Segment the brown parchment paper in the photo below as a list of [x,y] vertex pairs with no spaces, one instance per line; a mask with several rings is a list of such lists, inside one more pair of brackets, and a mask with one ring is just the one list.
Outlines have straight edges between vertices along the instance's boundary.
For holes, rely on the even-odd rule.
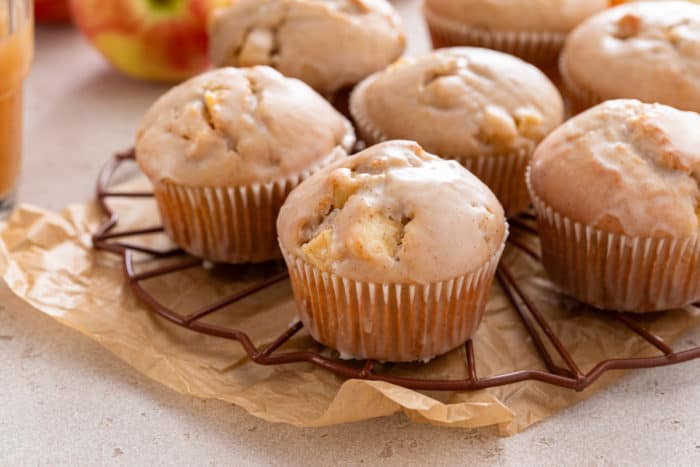
[[[606,375],[596,385],[582,393],[532,382],[473,392],[437,392],[423,393],[381,382],[352,380],[346,381],[309,364],[263,367],[250,362],[238,343],[194,333],[164,321],[143,307],[126,286],[119,257],[91,249],[90,235],[102,219],[95,204],[72,205],[59,214],[22,205],[0,229],[0,273],[13,292],[40,311],[94,339],[142,373],[179,392],[202,398],[215,398],[241,406],[251,414],[267,421],[310,427],[352,422],[403,412],[414,421],[443,426],[470,428],[497,425],[503,435],[514,434],[591,395],[620,376],[620,372]],[[604,358],[656,355],[651,346],[602,313],[591,311],[558,294],[546,277],[541,266],[510,246],[503,257],[527,292],[546,313],[556,333],[570,349],[584,372]],[[543,368],[519,319],[496,284],[492,292],[486,316],[474,340],[479,375],[487,375],[520,369]],[[195,269],[146,282],[150,291],[178,311],[193,310],[254,280],[259,271],[218,267],[209,271]],[[282,283],[215,315],[212,320],[246,330],[257,345],[272,341],[296,316],[288,283]],[[642,324],[669,343],[700,322],[700,310],[691,307],[643,318]],[[426,365],[399,365],[390,371],[413,377],[456,378],[467,376],[461,348]],[[114,205],[121,217],[120,229],[153,226],[160,222],[152,201],[116,201]],[[301,333],[285,347],[302,349],[315,345],[308,335]],[[141,241],[166,246],[167,238],[152,236]],[[129,183],[129,188],[143,188],[144,180]],[[537,248],[535,238],[520,236]]]

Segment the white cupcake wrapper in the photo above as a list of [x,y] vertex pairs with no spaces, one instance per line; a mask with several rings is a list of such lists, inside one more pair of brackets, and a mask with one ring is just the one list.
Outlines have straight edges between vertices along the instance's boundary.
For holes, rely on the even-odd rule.
[[575,113],[579,113],[604,102],[604,99],[598,96],[574,82],[567,68],[564,64],[563,59],[559,59],[559,70],[566,98],[568,99],[571,106],[571,110]]
[[680,308],[700,300],[700,235],[677,239],[632,237],[603,231],[574,221],[560,214],[537,197],[531,186],[528,173],[528,186],[537,213],[542,249],[543,263],[552,280],[567,293],[579,300],[601,309],[637,312],[657,311]]
[[380,284],[351,280],[318,269],[302,259],[293,257],[283,250],[301,320],[315,340],[338,350],[343,358],[370,359],[398,362],[427,361],[464,343],[475,333],[481,321],[488,300],[489,292],[505,243],[499,251],[478,271],[453,279],[424,285]]
[[567,33],[544,31],[496,31],[472,27],[441,16],[431,11],[428,7],[424,5],[424,13],[432,39],[434,48],[438,48],[454,46],[471,46],[487,48],[501,51],[518,56],[527,61],[538,64],[544,64],[555,63],[564,45]]
[[[531,202],[525,182],[525,172],[530,159],[530,151],[523,150],[515,153],[499,155],[483,156],[471,158],[454,158],[486,184],[495,194],[503,206],[508,216],[513,216],[526,210]],[[369,146],[388,140],[370,121],[361,96],[367,86],[371,83],[372,76],[359,85],[353,93],[350,102],[350,109],[360,136]]]
[[323,167],[337,160],[339,156],[329,156],[321,164],[300,174],[264,184],[253,184],[236,187],[193,187],[162,181],[154,184],[154,192],[165,230],[172,240],[190,254],[210,261],[228,263],[262,262],[282,257],[277,244],[276,221],[279,210],[290,192],[304,180]]

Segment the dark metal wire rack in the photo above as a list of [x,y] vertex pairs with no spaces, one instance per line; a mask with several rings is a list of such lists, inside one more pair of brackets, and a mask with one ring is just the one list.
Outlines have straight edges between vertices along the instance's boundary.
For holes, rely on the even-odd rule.
[[[146,280],[203,266],[204,260],[188,256],[180,249],[163,251],[125,242],[130,237],[164,232],[163,226],[115,232],[119,219],[106,200],[113,198],[153,198],[152,192],[119,192],[110,190],[113,176],[119,167],[126,162],[135,160],[132,150],[113,156],[100,172],[97,184],[97,202],[106,219],[93,235],[93,248],[122,256],[125,273],[131,290],[151,311],[171,322],[196,332],[240,342],[252,362],[263,365],[276,365],[300,362],[307,362],[326,369],[341,377],[386,381],[411,389],[449,391],[474,390],[532,380],[580,391],[584,390],[608,371],[647,368],[671,365],[700,358],[700,347],[677,351],[638,324],[632,316],[611,311],[609,315],[660,351],[658,355],[645,358],[615,358],[601,361],[586,373],[582,372],[571,353],[554,332],[549,322],[516,281],[508,267],[501,263],[496,276],[508,300],[526,328],[546,370],[521,370],[503,374],[480,377],[477,372],[474,344],[469,340],[465,345],[465,363],[468,377],[460,379],[419,379],[393,375],[386,372],[387,365],[371,360],[366,360],[362,366],[328,356],[319,350],[293,351],[280,351],[280,347],[302,329],[303,324],[297,321],[281,332],[278,338],[266,346],[258,348],[245,331],[201,321],[205,317],[288,278],[287,272],[274,273],[256,284],[186,315],[178,313],[163,304],[141,285]],[[139,273],[135,271],[134,256],[137,252],[157,259],[182,256],[182,260]],[[532,215],[509,220],[511,228],[537,236]],[[539,260],[539,254],[512,235],[508,242],[535,260]],[[556,356],[563,362],[563,366],[555,364]]]

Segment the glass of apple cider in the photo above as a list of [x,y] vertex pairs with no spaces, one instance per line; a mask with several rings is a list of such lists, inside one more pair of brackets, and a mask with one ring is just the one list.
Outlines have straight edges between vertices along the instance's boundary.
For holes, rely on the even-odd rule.
[[11,210],[18,181],[21,163],[22,139],[22,85],[29,71],[33,55],[33,0],[0,0],[0,219]]

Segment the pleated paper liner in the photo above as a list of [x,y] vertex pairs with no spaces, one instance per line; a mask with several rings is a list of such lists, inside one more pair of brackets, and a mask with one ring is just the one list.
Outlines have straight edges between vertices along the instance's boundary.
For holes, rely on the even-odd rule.
[[314,339],[339,351],[342,358],[371,359],[396,362],[427,361],[465,343],[477,330],[485,309],[494,275],[505,246],[505,241],[496,254],[477,271],[449,280],[428,284],[379,284],[353,280],[320,270],[302,259],[283,251],[290,275],[292,287],[300,318]]
[[574,221],[557,212],[539,198],[530,186],[531,193],[538,220],[543,263],[552,281],[573,297],[596,308],[635,312],[666,310],[683,307],[700,300],[700,235],[683,238],[648,238],[634,237],[603,231]]
[[[403,411],[413,420],[445,427],[475,427],[499,424],[502,434],[514,434],[592,396],[623,375],[620,371],[605,371],[603,378],[581,393],[531,380],[477,391],[421,392],[381,381],[339,378],[313,364],[256,365],[243,347],[231,340],[214,337],[173,325],[134,295],[135,283],[123,275],[124,257],[93,251],[88,238],[108,222],[105,213],[93,203],[71,205],[60,214],[22,205],[0,229],[0,275],[14,293],[43,313],[97,341],[146,376],[186,395],[235,403],[261,419],[308,427],[354,422]],[[589,373],[606,361],[613,367],[634,358],[635,368],[658,362],[665,366],[692,359],[685,351],[698,352],[691,335],[679,339],[700,323],[700,308],[690,307],[635,319],[614,313],[595,313],[557,294],[539,263],[517,248],[510,248],[502,262],[574,358],[580,370]],[[484,318],[474,338],[474,368],[480,381],[522,370],[542,370],[544,362],[531,337],[541,332],[539,325],[531,335],[503,288],[494,285]],[[270,277],[264,268],[239,267],[210,270],[200,266],[138,282],[157,301],[184,318]],[[269,352],[298,314],[288,283],[282,282],[210,316],[205,322],[244,332],[261,352]],[[378,365],[375,374],[431,381],[470,378],[464,350],[460,349],[425,364]],[[115,233],[151,228],[158,215],[154,203],[113,195],[108,200],[119,220]],[[293,352],[323,352],[303,330],[269,356],[276,359]],[[136,276],[170,264],[189,262],[190,258],[147,260],[133,250]],[[130,238],[119,237],[109,242],[143,245],[167,252],[173,246],[162,235]],[[104,184],[102,193],[145,192],[151,188],[144,177],[124,185]],[[536,237],[519,228],[513,239],[538,252],[539,244]],[[674,354],[662,355],[647,337],[674,344]],[[33,312],[15,301],[19,314]],[[7,289],[0,301],[11,300]],[[638,371],[640,377],[654,370]],[[680,367],[667,372],[688,371]]]
[[331,155],[321,164],[300,174],[263,184],[225,187],[192,187],[165,181],[154,184],[154,192],[165,230],[172,240],[190,254],[215,262],[232,263],[259,262],[282,258],[277,242],[276,221],[280,209],[289,193],[304,180],[321,168],[337,160],[338,155]]
[[507,217],[512,217],[527,210],[530,204],[530,198],[525,181],[525,174],[530,158],[529,151],[524,150],[510,154],[457,159],[460,163],[480,179],[494,192],[504,208]]
[[577,83],[571,78],[571,75],[564,63],[563,59],[559,60],[559,72],[561,79],[562,89],[569,104],[572,115],[580,113],[605,101],[605,99],[601,98]]
[[517,56],[531,63],[539,65],[545,65],[556,62],[565,42],[567,34],[558,32],[538,31],[496,31],[472,27],[438,15],[425,6],[424,13],[434,48],[438,48],[458,46],[469,46],[487,48],[497,50]]
[[[525,173],[530,157],[530,151],[522,150],[509,154],[503,154],[487,156],[456,158],[458,162],[470,171],[488,186],[495,194],[503,206],[508,217],[512,216],[525,211],[531,202],[525,181]],[[356,124],[358,135],[369,145],[377,144],[388,139],[373,125],[367,115],[362,96],[364,89],[370,84],[371,78],[358,85],[350,100],[350,109]]]

